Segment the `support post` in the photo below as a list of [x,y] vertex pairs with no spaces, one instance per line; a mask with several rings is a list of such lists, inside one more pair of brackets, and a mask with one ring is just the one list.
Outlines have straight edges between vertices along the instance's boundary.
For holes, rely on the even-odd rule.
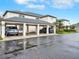
[[17,25],[17,29],[20,29],[20,25]]
[[2,33],[1,37],[4,38],[5,38],[5,21],[1,21],[2,29],[1,33],[2,31]]
[[54,28],[54,34],[56,34],[56,26],[55,24],[53,30]]
[[[26,37],[27,27],[25,22],[23,25],[23,36]],[[24,37],[23,42],[23,49],[26,50],[26,39]]]
[[47,25],[47,32],[45,33],[49,34],[49,25]]
[[26,23],[24,23],[23,26],[23,36],[25,37],[26,36],[27,28]]
[[40,31],[39,27],[39,23],[37,26],[37,35],[39,36]]

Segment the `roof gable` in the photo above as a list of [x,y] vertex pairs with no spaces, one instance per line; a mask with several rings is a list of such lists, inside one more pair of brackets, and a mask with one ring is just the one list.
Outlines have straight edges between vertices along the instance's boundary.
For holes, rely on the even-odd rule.
[[7,10],[3,15],[4,16],[9,12],[19,14],[31,16],[38,17],[42,16],[42,15],[30,12],[26,12],[18,11],[11,11]]

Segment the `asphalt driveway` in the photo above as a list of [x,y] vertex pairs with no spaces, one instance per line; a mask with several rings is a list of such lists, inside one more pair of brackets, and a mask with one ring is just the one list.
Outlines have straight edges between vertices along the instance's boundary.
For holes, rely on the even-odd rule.
[[[77,33],[75,34],[61,35],[56,36],[52,36],[40,38],[39,37],[40,41],[38,40],[39,41],[38,44],[39,42],[38,46],[30,49],[26,49],[25,51],[22,51],[22,53],[17,55],[18,56],[13,56],[8,59],[79,59],[79,33]],[[0,57],[0,59],[2,59],[2,57]],[[7,57],[4,58],[7,59]]]

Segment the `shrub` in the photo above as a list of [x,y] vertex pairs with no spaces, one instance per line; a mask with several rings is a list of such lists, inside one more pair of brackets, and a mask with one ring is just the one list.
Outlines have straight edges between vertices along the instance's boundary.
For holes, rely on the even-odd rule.
[[72,29],[66,29],[63,31],[68,32],[76,32],[76,30]]
[[64,31],[62,28],[61,30],[57,30],[58,35],[59,34],[62,34]]
[[59,34],[70,33],[76,32],[76,30],[72,29],[65,29],[63,30],[62,28],[61,30],[57,30],[58,35]]

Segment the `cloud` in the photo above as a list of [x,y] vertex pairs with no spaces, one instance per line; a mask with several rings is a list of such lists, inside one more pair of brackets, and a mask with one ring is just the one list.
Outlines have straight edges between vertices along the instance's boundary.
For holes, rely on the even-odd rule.
[[26,4],[27,0],[16,0],[14,1],[18,4]]
[[74,3],[74,1],[72,0],[58,0],[60,1],[56,0],[53,0],[53,7],[58,8],[64,8],[64,9],[73,7]]
[[[26,7],[33,9],[36,9],[41,10],[45,9],[45,5],[43,4],[36,4],[39,2],[36,0],[16,0],[14,1],[18,4],[21,4],[25,6]],[[45,0],[40,0],[43,2]]]
[[33,9],[44,10],[46,8],[52,7],[53,8],[64,9],[68,9],[74,7],[76,3],[79,3],[79,0],[16,0],[14,1],[18,4],[21,4],[25,6],[26,7]]
[[32,9],[36,9],[43,10],[45,9],[45,5],[41,5],[37,4],[39,5],[33,4],[29,4],[28,7]]
[[77,4],[75,3],[79,3],[79,0],[52,0],[53,4],[52,2],[53,5],[52,6],[56,8],[63,9],[68,9],[73,7]]

